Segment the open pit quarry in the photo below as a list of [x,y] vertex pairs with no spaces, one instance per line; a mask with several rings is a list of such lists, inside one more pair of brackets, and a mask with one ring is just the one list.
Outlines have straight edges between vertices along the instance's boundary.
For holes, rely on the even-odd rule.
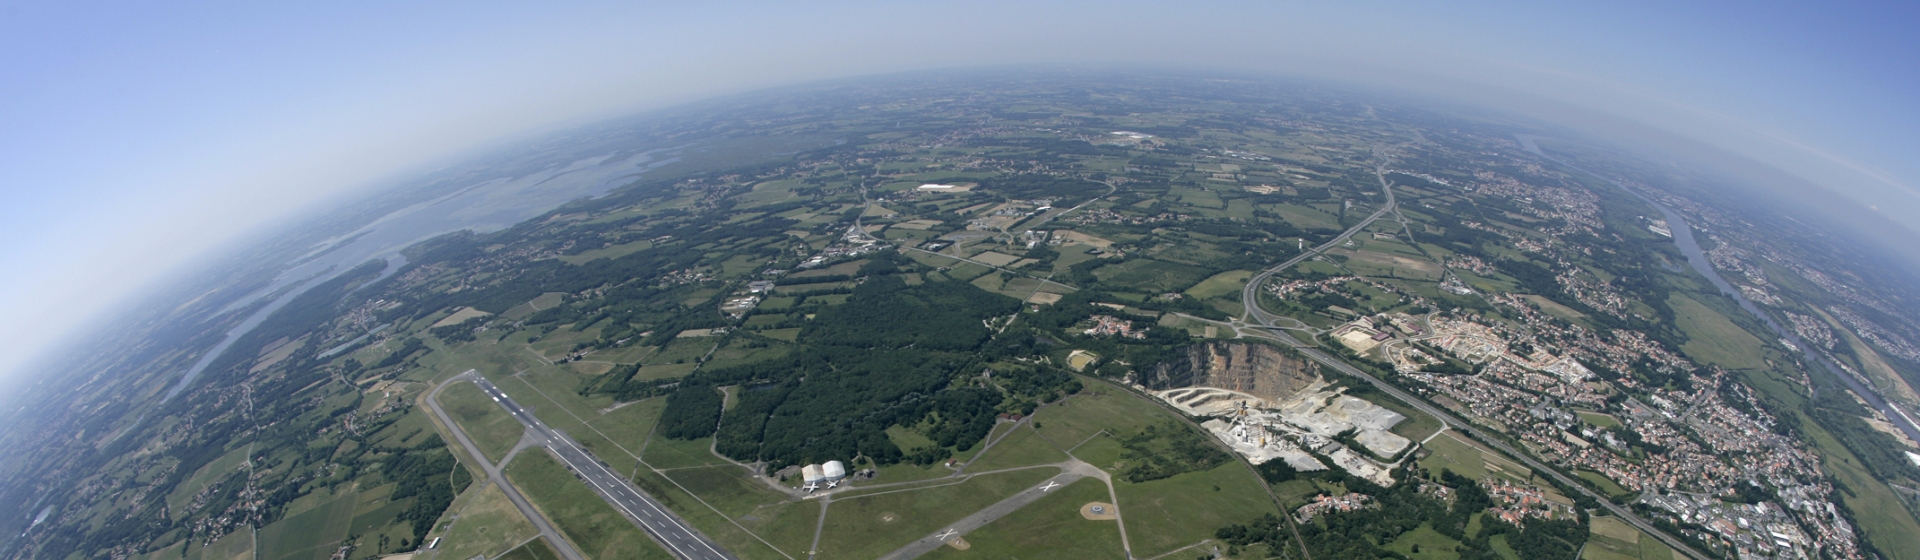
[[[1321,374],[1318,365],[1288,350],[1267,345],[1238,342],[1210,342],[1187,347],[1184,356],[1147,368],[1134,379],[1134,385],[1190,416],[1210,418],[1201,425],[1255,465],[1281,459],[1298,471],[1317,471],[1335,467],[1385,486],[1394,482],[1389,473],[1413,442],[1389,431],[1406,417],[1366,400],[1344,394],[1345,388],[1332,385]],[[1353,450],[1342,438],[1363,448]]]

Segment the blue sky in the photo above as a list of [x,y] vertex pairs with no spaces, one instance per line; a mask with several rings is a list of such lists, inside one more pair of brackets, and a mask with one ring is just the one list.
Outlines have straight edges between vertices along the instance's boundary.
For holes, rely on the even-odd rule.
[[0,356],[0,377],[83,322],[100,318],[154,280],[319,207],[363,194],[373,181],[440,163],[482,145],[561,126],[733,92],[829,78],[919,69],[1029,63],[1190,65],[1325,78],[1426,91],[1551,115],[1567,107],[1662,129],[1781,167],[1920,231],[1920,102],[1920,42],[1911,31],[1916,9],[1895,3],[1673,2],[1366,2],[1022,3],[833,2],[805,5],[750,2],[664,7],[626,3],[344,2],[282,3],[15,2],[0,8],[0,237],[0,335],[17,350]]

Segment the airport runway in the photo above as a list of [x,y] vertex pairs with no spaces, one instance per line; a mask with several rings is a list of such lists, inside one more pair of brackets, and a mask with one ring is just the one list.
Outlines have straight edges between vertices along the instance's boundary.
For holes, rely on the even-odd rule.
[[1089,470],[1096,470],[1090,465],[1079,463],[1062,473],[958,521],[882,557],[883,560],[909,560],[928,553],[947,543],[1027,505],[1054,491],[1090,475]]
[[470,371],[466,376],[526,427],[533,438],[548,449],[610,504],[647,532],[669,552],[678,558],[692,560],[736,560],[734,556],[707,538],[651,497],[633,486],[564,434],[548,427],[488,380]]
[[[587,560],[549,522],[515,487],[511,485],[498,466],[491,463],[463,430],[444,411],[437,402],[439,392],[460,380],[460,375],[436,386],[426,396],[423,403],[449,429],[456,441],[482,466],[487,478],[483,483],[491,483],[497,485],[510,501],[549,543],[564,560]],[[430,550],[431,558],[438,558],[438,550]],[[473,374],[471,370],[462,376]]]

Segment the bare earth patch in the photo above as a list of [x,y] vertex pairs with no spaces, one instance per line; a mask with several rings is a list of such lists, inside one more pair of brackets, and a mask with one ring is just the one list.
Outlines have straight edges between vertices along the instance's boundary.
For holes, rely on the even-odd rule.
[[1113,504],[1101,502],[1091,502],[1084,505],[1080,508],[1080,512],[1083,517],[1089,520],[1118,520],[1117,509]]

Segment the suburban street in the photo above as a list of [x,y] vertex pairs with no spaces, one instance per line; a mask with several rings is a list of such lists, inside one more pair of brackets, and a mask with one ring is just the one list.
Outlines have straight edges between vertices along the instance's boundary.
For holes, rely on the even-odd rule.
[[1395,194],[1384,177],[1385,163],[1376,168],[1376,176],[1386,194],[1387,202],[1381,209],[1335,238],[1276,266],[1263,270],[1249,280],[1243,292],[1243,300],[1248,320],[1322,365],[1364,380],[1381,390],[1458,430],[1522,462],[1536,472],[1547,474],[1562,484],[1594,499],[1614,515],[1660,540],[1675,550],[1695,558],[1707,558],[1680,540],[1659,530],[1624,506],[1615,504],[1549,466],[1510,446],[1503,440],[1485,433],[1447,411],[1377,378],[1310,344],[1301,342],[1276,323],[1279,317],[1262,309],[1259,304],[1259,290],[1270,277],[1343,242],[1395,208]]

